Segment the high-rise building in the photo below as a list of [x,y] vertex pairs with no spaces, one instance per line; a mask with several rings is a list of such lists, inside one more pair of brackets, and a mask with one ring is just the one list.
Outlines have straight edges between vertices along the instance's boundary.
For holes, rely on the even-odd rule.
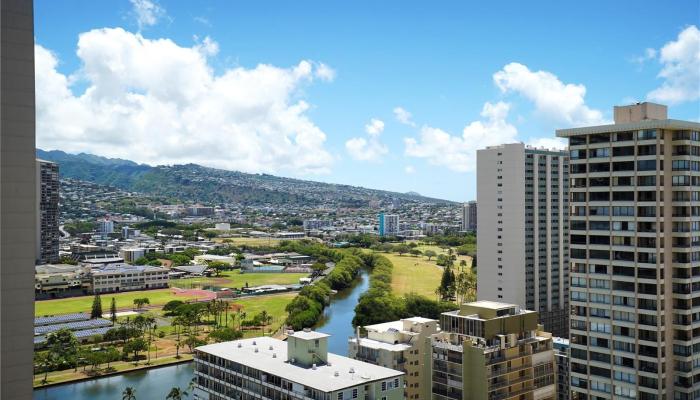
[[36,191],[35,98],[33,2],[29,0],[0,0],[0,221],[0,399],[27,400],[32,399],[33,358],[34,278],[34,266],[36,255]]
[[470,201],[462,205],[461,228],[462,231],[472,232],[476,232],[477,228],[477,201]]
[[59,227],[59,213],[58,209],[59,199],[59,168],[57,163],[38,159],[36,160],[37,206],[37,241],[36,260],[38,264],[51,263],[55,263],[59,261],[59,240],[60,236]]
[[379,236],[395,236],[399,234],[399,216],[395,214],[389,214],[381,213],[378,215],[379,227]]
[[463,304],[459,310],[443,313],[440,317],[441,332],[431,337],[432,355],[432,400],[482,400],[505,399],[556,400],[556,378],[554,353],[551,334],[543,331],[538,323],[537,312],[524,310],[517,305],[486,301]]
[[103,219],[98,221],[98,228],[97,226],[98,231],[102,236],[106,236],[110,234],[114,233],[114,221],[107,219]]
[[519,143],[489,147],[477,152],[477,194],[479,227],[477,233],[477,252],[479,259],[479,272],[477,276],[477,299],[482,300],[494,300],[516,304],[527,309],[537,311],[545,330],[557,336],[568,337],[567,320],[569,311],[568,304],[568,153],[532,148]]
[[194,398],[214,400],[254,399],[271,400],[276,399],[303,400],[309,399],[322,400],[350,399],[401,400],[404,395],[404,374],[405,373],[327,352],[328,335],[311,331],[301,331],[289,335],[287,341],[266,337],[261,337],[214,344],[198,347],[195,352],[195,385]]
[[570,376],[573,399],[617,398],[690,400],[700,397],[698,333],[698,316],[700,271],[700,226],[698,204],[700,198],[700,123],[668,119],[666,106],[650,103],[614,108],[615,124],[558,130],[556,136],[568,138],[571,158],[570,229],[571,288]]
[[553,340],[553,346],[555,354],[557,373],[557,400],[569,400],[570,396],[569,381],[569,370],[570,366],[569,361],[569,340],[564,338],[554,337]]
[[430,336],[438,332],[438,320],[417,317],[413,317],[400,320],[362,327],[367,332],[366,337],[359,338],[359,334],[349,339],[349,354],[351,358],[377,365],[405,372],[405,399],[431,399],[431,353]]

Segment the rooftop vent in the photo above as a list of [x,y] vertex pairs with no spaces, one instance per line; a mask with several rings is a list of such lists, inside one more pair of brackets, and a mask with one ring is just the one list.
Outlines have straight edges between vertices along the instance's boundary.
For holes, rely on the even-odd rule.
[[335,371],[334,374],[335,377],[339,377],[339,371]]
[[350,374],[354,374],[355,372],[354,367],[351,367],[349,371]]
[[316,370],[317,369],[317,365],[315,364],[316,363],[312,364],[312,370]]
[[239,342],[237,345],[238,348],[241,348],[242,347],[242,343]]
[[307,327],[308,328],[304,328],[303,331],[306,332],[311,332],[311,329]]
[[269,350],[273,350],[273,346],[271,344],[269,347]]
[[260,350],[256,347],[254,351],[256,353],[260,352],[258,351]]
[[277,358],[277,357],[276,353],[273,353],[272,356],[272,358]]
[[255,345],[257,344],[255,340],[254,340],[252,344]]

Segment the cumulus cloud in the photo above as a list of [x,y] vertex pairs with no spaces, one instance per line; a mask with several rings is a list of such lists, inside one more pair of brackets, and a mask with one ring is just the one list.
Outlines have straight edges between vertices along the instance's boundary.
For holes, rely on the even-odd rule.
[[659,61],[663,67],[657,76],[663,80],[662,85],[646,95],[649,100],[674,104],[689,101],[700,100],[700,30],[694,25],[688,27],[681,31],[676,40],[667,43],[659,51]]
[[401,123],[406,125],[413,126],[415,127],[416,125],[412,120],[412,114],[406,110],[401,107],[395,107],[393,110],[394,115],[397,120]]
[[330,82],[334,80],[336,76],[336,71],[327,65],[323,63],[319,63],[315,71],[316,77],[324,81]]
[[481,112],[481,120],[471,122],[463,130],[461,136],[454,136],[444,130],[428,126],[422,126],[418,138],[404,138],[405,152],[407,156],[423,158],[432,164],[446,167],[452,170],[460,172],[467,172],[475,170],[476,150],[489,146],[503,143],[516,142],[517,129],[506,120],[511,105],[505,102],[491,103],[485,103]]
[[[147,39],[140,35],[116,28],[93,30],[79,35],[77,53],[82,67],[69,76],[77,76],[77,82],[57,70],[58,57],[47,49],[36,44],[37,144],[41,148],[93,153],[105,156],[125,158],[148,164],[170,164],[192,162],[214,167],[252,172],[328,173],[334,159],[324,147],[326,135],[307,115],[309,104],[300,97],[302,88],[318,78],[318,64],[305,60],[287,68],[264,64],[251,68],[235,67],[216,74],[210,64],[210,57],[218,51],[217,43],[207,37],[191,47],[183,47],[168,39]],[[78,85],[85,90],[77,94]]]
[[384,129],[384,122],[373,117],[365,127],[365,131],[368,137],[354,137],[345,142],[345,146],[348,153],[353,159],[361,161],[377,161],[384,155],[388,153],[388,148],[381,142],[379,138]]
[[542,138],[534,138],[529,140],[526,144],[530,146],[538,148],[542,148],[556,150],[563,150],[567,148],[568,144],[564,139],[556,137],[544,137]]
[[165,9],[160,6],[157,2],[150,0],[130,0],[133,8],[132,11],[140,30],[148,26],[152,26],[158,23],[159,19],[166,15]]
[[415,168],[413,166],[409,165],[408,165],[406,166],[405,166],[404,170],[406,174],[411,174],[415,173]]
[[509,63],[493,75],[494,82],[503,93],[514,92],[533,102],[537,113],[543,117],[564,126],[574,126],[597,125],[606,123],[600,111],[591,108],[586,105],[584,99],[586,92],[586,87],[581,84],[564,83],[555,75],[546,71],[532,71],[525,65],[518,63]]

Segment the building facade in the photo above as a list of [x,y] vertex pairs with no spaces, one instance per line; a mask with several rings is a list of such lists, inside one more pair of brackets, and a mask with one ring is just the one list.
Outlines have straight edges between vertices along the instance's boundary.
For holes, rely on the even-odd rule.
[[477,211],[480,227],[477,232],[477,250],[479,265],[477,298],[517,304],[527,309],[537,311],[545,330],[557,336],[568,337],[568,184],[568,156],[566,152],[545,150],[528,147],[521,143],[515,143],[491,147],[477,151]]
[[366,337],[360,337],[359,333],[354,337],[349,339],[349,356],[354,359],[405,372],[405,399],[431,399],[431,358],[430,336],[438,332],[438,320],[417,317],[413,317],[395,321],[362,327],[367,333]]
[[98,221],[98,226],[97,228],[100,235],[105,236],[114,233],[114,221],[107,219],[103,219]]
[[517,305],[486,301],[463,304],[459,310],[443,313],[440,318],[441,332],[432,336],[432,400],[483,400],[506,399],[555,400],[557,396],[556,392],[555,363],[551,334],[541,331],[536,312],[523,310]]
[[477,232],[477,201],[470,201],[462,205],[461,226],[461,231],[472,232]]
[[36,162],[37,206],[37,241],[36,260],[38,264],[47,263],[54,263],[59,261],[59,241],[60,237],[59,226],[59,213],[58,209],[59,201],[59,169],[58,164],[51,162],[37,159]]
[[195,381],[194,400],[244,400],[261,399],[338,400],[357,399],[380,400],[403,400],[404,373],[327,352],[328,335],[310,331],[292,333],[286,342],[268,337],[261,337],[214,344],[198,347],[195,352]]
[[399,233],[399,216],[395,214],[390,214],[380,213],[378,217],[379,228],[378,231],[380,236],[397,236]]
[[556,136],[568,138],[571,156],[571,239],[571,301],[572,309],[570,342],[572,399],[627,398],[647,400],[666,399],[688,400],[700,397],[698,333],[697,307],[700,303],[700,255],[700,211],[697,206],[700,196],[700,123],[668,119],[666,106],[649,103],[615,108],[615,124],[559,130]]
[[0,399],[28,400],[33,398],[32,382],[33,376],[33,319],[34,301],[33,279],[36,256],[36,167],[35,120],[34,25],[33,4],[32,0],[16,1],[0,0],[0,153],[0,256]]
[[557,372],[557,400],[569,400],[570,396],[570,391],[569,386],[570,382],[569,373],[570,366],[569,361],[569,339],[555,337],[553,340]]
[[160,267],[150,266],[137,266],[125,264],[108,264],[92,270],[90,274],[92,278],[92,291],[95,293],[106,293],[126,291],[155,289],[168,287],[168,269]]

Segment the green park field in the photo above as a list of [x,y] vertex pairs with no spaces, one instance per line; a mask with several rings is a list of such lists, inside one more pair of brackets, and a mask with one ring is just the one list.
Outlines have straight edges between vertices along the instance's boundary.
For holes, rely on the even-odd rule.
[[246,282],[250,286],[255,286],[273,284],[280,284],[282,285],[299,283],[299,279],[308,276],[308,274],[298,273],[242,273],[238,270],[232,271],[224,271],[216,277],[204,277],[180,279],[171,280],[170,285],[175,287],[186,288],[201,286],[210,286],[236,288],[241,288],[246,286]]

